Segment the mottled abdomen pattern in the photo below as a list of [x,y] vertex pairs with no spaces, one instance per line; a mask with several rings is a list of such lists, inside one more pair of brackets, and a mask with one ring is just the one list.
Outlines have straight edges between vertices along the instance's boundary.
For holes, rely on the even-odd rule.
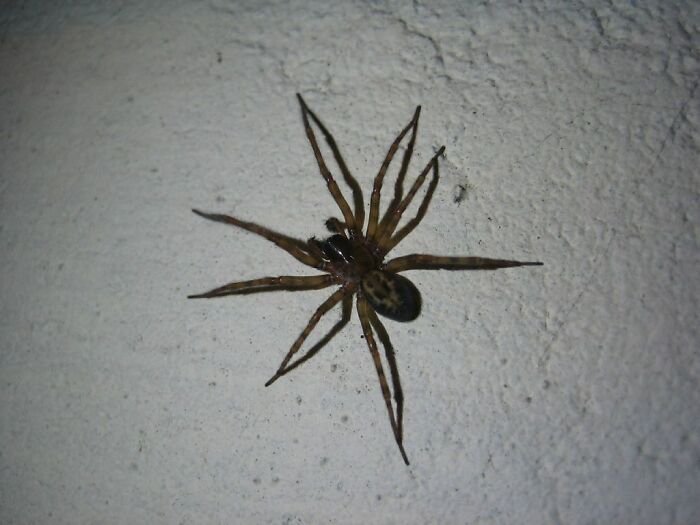
[[361,282],[362,290],[367,300],[378,314],[397,321],[412,321],[419,315],[421,307],[421,299],[419,291],[408,279],[397,274],[378,270],[373,270],[364,275]]

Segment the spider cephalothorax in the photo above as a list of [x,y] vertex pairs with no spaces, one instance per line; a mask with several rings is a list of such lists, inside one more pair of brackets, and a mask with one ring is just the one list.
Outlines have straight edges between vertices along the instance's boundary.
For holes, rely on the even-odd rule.
[[325,269],[348,287],[359,287],[367,300],[377,313],[397,321],[411,321],[418,317],[420,312],[421,300],[419,291],[407,278],[383,269],[383,262],[378,254],[373,254],[364,239],[349,239],[337,233],[321,242],[311,238],[309,242],[317,247],[328,265]]
[[[386,330],[376,314],[398,321],[413,321],[421,312],[421,296],[414,284],[398,273],[409,270],[489,270],[518,266],[539,265],[543,263],[472,257],[449,257],[419,254],[412,254],[384,262],[386,255],[419,224],[426,212],[439,178],[437,161],[444,151],[444,146],[437,151],[415,180],[408,193],[404,196],[403,184],[413,152],[421,106],[418,106],[411,121],[394,140],[374,181],[366,229],[364,201],[361,189],[344,162],[334,138],[297,93],[306,133],[315,155],[320,172],[343,215],[343,221],[332,217],[325,224],[333,235],[322,241],[313,238],[306,242],[286,236],[254,223],[243,221],[231,216],[193,211],[206,219],[231,224],[266,238],[303,263],[325,273],[313,276],[277,276],[230,283],[190,298],[208,298],[273,291],[293,291],[319,289],[334,285],[339,288],[320,305],[290,349],[267,386],[312,357],[336,335],[350,320],[353,294],[357,296],[356,307],[366,341],[375,366],[395,439],[405,463],[409,464],[403,445],[403,397],[394,350]],[[380,220],[379,215],[380,194],[385,174],[401,142],[410,130],[411,135],[404,152],[394,188],[394,195]],[[324,160],[309,121],[310,116],[326,140],[345,182],[350,186],[353,196],[354,212],[344,198]],[[302,356],[290,362],[321,318],[338,303],[342,303],[342,317],[334,327]],[[415,217],[397,230],[399,220],[432,170],[432,177]],[[395,409],[391,400],[392,396],[374,337],[375,332],[383,346],[391,377]]]

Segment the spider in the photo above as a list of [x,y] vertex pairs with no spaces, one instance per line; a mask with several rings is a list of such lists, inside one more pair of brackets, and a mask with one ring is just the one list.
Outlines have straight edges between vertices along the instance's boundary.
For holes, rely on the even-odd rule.
[[[395,354],[389,335],[377,314],[396,321],[407,322],[417,318],[421,310],[421,296],[415,285],[399,273],[411,270],[491,270],[510,267],[542,265],[542,263],[473,257],[412,254],[385,261],[386,255],[419,224],[425,215],[439,179],[438,160],[445,150],[444,146],[438,149],[404,196],[403,184],[413,152],[421,107],[417,107],[411,120],[393,142],[374,180],[366,229],[363,233],[365,209],[362,191],[344,161],[334,138],[301,96],[297,94],[306,135],[313,150],[318,167],[331,195],[340,209],[343,219],[331,218],[325,222],[331,236],[320,241],[312,237],[306,242],[282,234],[257,224],[226,215],[192,210],[196,214],[206,219],[235,226],[267,239],[304,264],[324,273],[311,276],[280,276],[233,282],[200,294],[190,295],[191,299],[250,294],[264,292],[314,290],[337,285],[338,289],[319,306],[289,350],[273,376],[265,383],[266,387],[313,357],[350,321],[352,309],[352,297],[356,294],[356,307],[364,336],[375,366],[394,437],[404,462],[410,464],[403,445],[403,396]],[[395,184],[393,197],[381,218],[379,211],[381,190],[386,172],[402,141],[410,132],[410,137],[405,148]],[[322,155],[309,119],[313,121],[323,135],[346,183],[352,190],[354,211],[343,196]],[[342,304],[342,317],[326,335],[302,355],[292,360],[320,319],[338,303]],[[429,172],[433,173],[429,185],[415,216],[397,231],[398,223],[417,192],[424,183]],[[390,373],[395,408],[375,337],[375,333],[382,345]]]

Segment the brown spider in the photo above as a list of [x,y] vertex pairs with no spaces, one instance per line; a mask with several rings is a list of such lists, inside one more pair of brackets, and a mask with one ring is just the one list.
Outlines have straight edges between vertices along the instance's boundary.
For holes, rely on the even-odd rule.
[[[246,222],[230,216],[191,210],[209,220],[231,224],[269,240],[306,265],[326,273],[314,276],[277,276],[230,283],[202,294],[190,295],[189,298],[208,298],[283,290],[288,291],[311,290],[339,285],[338,289],[320,305],[288,352],[274,375],[264,384],[267,386],[311,358],[337,334],[350,320],[353,294],[357,294],[356,307],[367,344],[375,365],[394,436],[405,463],[409,463],[403,444],[403,397],[394,350],[387,332],[376,313],[397,321],[412,321],[419,315],[421,307],[420,293],[410,281],[398,273],[409,270],[485,270],[543,264],[539,262],[524,262],[476,257],[450,257],[419,254],[406,255],[384,262],[385,256],[418,225],[425,215],[438,181],[438,160],[445,150],[444,146],[437,151],[416,179],[408,193],[403,196],[403,182],[412,156],[421,108],[417,107],[412,119],[393,142],[374,180],[366,232],[362,232],[365,219],[362,191],[347,167],[332,135],[306,104],[301,95],[297,94],[306,134],[314,152],[318,166],[332,196],[342,212],[344,222],[332,217],[325,223],[332,235],[321,242],[312,237],[306,242],[286,236],[254,223]],[[380,194],[384,177],[400,143],[410,130],[411,136],[404,152],[394,189],[394,196],[383,216],[379,218]],[[322,133],[353,195],[354,214],[326,165],[309,122],[309,116]],[[324,337],[303,355],[289,363],[322,316],[342,301],[342,317]],[[396,231],[399,220],[432,169],[432,178],[416,216]],[[383,346],[391,375],[395,410],[374,336],[375,331]]]

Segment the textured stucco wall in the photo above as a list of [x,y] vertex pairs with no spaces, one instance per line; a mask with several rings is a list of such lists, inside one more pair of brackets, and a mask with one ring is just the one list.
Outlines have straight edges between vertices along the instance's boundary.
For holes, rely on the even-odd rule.
[[[0,522],[5,523],[698,523],[700,474],[698,293],[700,8],[697,2],[424,2],[294,2],[282,4],[214,1],[206,2],[11,3],[0,13],[0,400]],[[393,441],[372,363],[356,320],[314,359],[267,389],[263,386],[327,290],[186,302],[185,295],[235,280],[267,275],[312,273],[263,239],[193,216],[190,207],[233,213],[299,237],[322,236],[324,219],[337,213],[315,165],[293,94],[299,91],[335,134],[350,167],[367,191],[393,137],[408,121],[416,104],[423,106],[412,176],[441,143],[448,148],[428,217],[395,253],[426,252],[543,260],[545,267],[477,273],[409,272],[423,294],[423,315],[412,324],[386,323],[397,351],[406,400],[404,441],[413,465],[405,468]],[[339,315],[335,312],[318,327],[327,330]]]

